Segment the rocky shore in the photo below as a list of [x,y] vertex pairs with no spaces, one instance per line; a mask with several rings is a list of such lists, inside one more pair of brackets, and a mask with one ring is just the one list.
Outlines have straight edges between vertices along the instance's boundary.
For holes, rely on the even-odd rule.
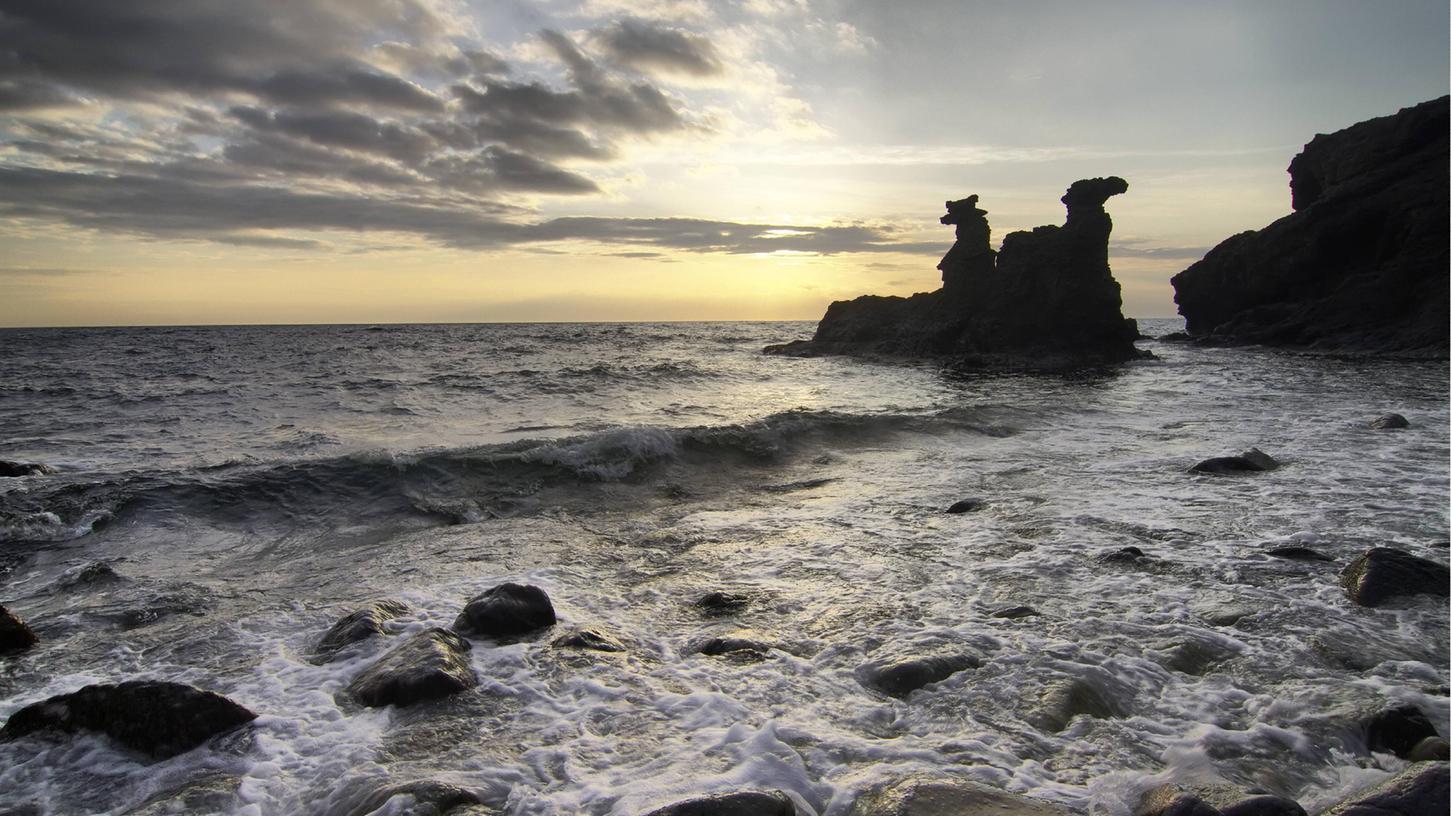
[[1259,230],[1233,235],[1172,279],[1176,301],[1190,336],[1205,342],[1259,344],[1329,351],[1444,358],[1448,349],[1448,196],[1448,97],[1442,97],[1332,133],[1315,136],[1289,164],[1292,213]]
[[939,264],[944,285],[938,290],[906,297],[868,295],[831,304],[811,340],[766,347],[766,353],[797,356],[852,355],[934,360],[963,368],[1068,369],[1117,363],[1141,356],[1133,345],[1139,334],[1133,320],[1123,318],[1121,292],[1108,265],[1108,241],[1113,222],[1103,206],[1109,198],[1128,191],[1124,179],[1109,177],[1075,181],[1061,199],[1067,209],[1066,222],[1008,234],[997,252],[990,247],[990,227],[976,195],[949,203],[940,223],[956,226],[956,241]]

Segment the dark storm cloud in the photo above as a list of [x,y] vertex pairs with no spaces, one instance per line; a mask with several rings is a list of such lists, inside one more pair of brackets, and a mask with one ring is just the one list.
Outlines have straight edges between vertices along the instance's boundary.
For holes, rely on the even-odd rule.
[[[257,243],[256,231],[293,230],[409,234],[454,248],[489,249],[562,241],[590,241],[653,251],[672,249],[696,252],[759,253],[784,250],[830,254],[846,252],[900,252],[915,245],[895,243],[890,232],[867,226],[822,227],[742,223],[699,219],[566,217],[530,223],[511,220],[509,208],[459,208],[407,198],[391,199],[353,195],[299,192],[258,185],[220,185],[169,178],[99,175],[27,168],[0,168],[0,216],[47,219],[82,227],[154,237]],[[517,173],[529,178],[538,168],[511,164],[516,157],[491,155],[493,173],[506,181]]]
[[438,148],[436,140],[419,129],[392,122],[384,122],[362,113],[347,111],[289,111],[269,112],[254,108],[235,107],[230,111],[234,117],[258,130],[278,132],[327,147],[335,147],[382,155],[410,163],[419,163]]
[[612,61],[640,70],[703,76],[719,74],[723,67],[714,47],[708,39],[679,30],[636,19],[621,20],[597,33],[597,41]]

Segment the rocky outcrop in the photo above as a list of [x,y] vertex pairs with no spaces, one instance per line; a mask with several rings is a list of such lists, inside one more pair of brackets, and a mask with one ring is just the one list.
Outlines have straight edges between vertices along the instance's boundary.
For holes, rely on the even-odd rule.
[[1067,816],[1068,810],[1050,803],[960,780],[938,780],[909,778],[864,791],[854,802],[847,816]]
[[464,634],[494,637],[509,637],[522,635],[556,624],[556,616],[550,600],[545,590],[535,586],[506,583],[491,588],[470,600],[456,620],[453,628]]
[[402,602],[390,600],[379,600],[338,620],[319,640],[312,651],[314,659],[320,661],[330,660],[345,647],[383,632],[385,623],[409,612],[409,607]]
[[982,661],[977,656],[965,653],[929,656],[898,660],[887,660],[870,663],[859,667],[855,673],[858,682],[865,687],[893,697],[905,697],[912,692],[927,685],[944,680],[956,673],[981,666]]
[[1451,775],[1445,762],[1420,762],[1412,765],[1380,785],[1324,812],[1319,816],[1409,816],[1413,814],[1446,814],[1451,801],[1448,789],[1451,784]]
[[160,681],[129,681],[124,683],[91,685],[69,694],[61,695],[24,707],[12,714],[0,732],[0,739],[9,740],[39,732],[58,732],[68,734],[83,731],[99,732],[130,748],[159,759],[171,757],[195,748],[209,739],[253,720],[257,715],[224,696],[183,684]]
[[1333,350],[1446,357],[1448,346],[1448,97],[1443,97],[1327,135],[1317,135],[1289,165],[1293,212],[1264,228],[1230,237],[1171,280],[1188,332],[1198,338]]
[[1362,606],[1372,607],[1380,605],[1395,597],[1422,594],[1448,596],[1451,573],[1446,566],[1387,546],[1370,549],[1350,563],[1341,573],[1341,583],[1351,601]]
[[941,223],[956,226],[957,241],[940,262],[943,288],[905,298],[870,295],[831,304],[811,340],[769,347],[766,352],[802,356],[841,354],[938,359],[970,367],[1069,368],[1120,362],[1140,356],[1133,344],[1138,335],[1136,324],[1122,316],[1120,288],[1108,266],[1108,240],[1113,224],[1103,205],[1108,198],[1128,190],[1124,179],[1112,177],[1076,181],[1061,199],[1067,208],[1066,224],[1010,233],[996,253],[990,246],[990,228],[976,196],[949,202]]
[[350,694],[365,706],[376,707],[391,705],[404,706],[448,696],[476,686],[478,681],[468,658],[472,648],[468,641],[445,629],[433,628],[413,636],[396,647],[354,678],[348,688]]
[[796,816],[797,811],[791,799],[780,791],[768,792],[757,792],[752,791],[720,794],[678,802],[649,812],[646,816]]
[[38,638],[28,624],[5,607],[0,605],[0,653],[21,651],[29,648],[38,642]]

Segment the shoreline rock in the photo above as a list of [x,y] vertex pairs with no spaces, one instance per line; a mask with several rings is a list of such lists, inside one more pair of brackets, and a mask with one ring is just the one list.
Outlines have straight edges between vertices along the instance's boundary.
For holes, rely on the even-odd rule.
[[1361,606],[1375,607],[1397,597],[1425,594],[1446,597],[1451,593],[1451,570],[1445,565],[1388,547],[1377,547],[1366,551],[1349,564],[1341,573],[1341,583],[1351,601]]
[[406,706],[445,697],[477,686],[478,680],[469,660],[472,644],[454,632],[436,627],[413,636],[397,646],[355,677],[347,688],[348,693],[365,706],[380,707],[391,705]]
[[145,680],[87,686],[73,693],[55,696],[15,711],[0,730],[0,740],[11,740],[34,733],[50,731],[71,734],[81,730],[102,733],[121,744],[157,759],[165,759],[193,749],[215,736],[234,729],[255,719],[258,715],[224,696],[180,683]]
[[544,590],[536,586],[505,583],[489,589],[470,600],[454,623],[454,629],[465,635],[481,635],[491,637],[508,637],[524,635],[554,625],[557,619],[549,597]]
[[956,241],[939,264],[944,285],[938,290],[906,297],[868,295],[831,304],[811,340],[768,346],[764,352],[792,356],[848,355],[889,358],[932,359],[962,368],[1063,370],[1116,364],[1144,356],[1133,344],[1140,336],[1135,322],[1122,316],[1121,290],[1108,265],[1108,240],[1113,224],[1103,205],[1108,199],[1129,189],[1123,178],[1111,177],[1075,181],[1061,199],[1067,209],[1066,222],[1008,234],[998,252],[990,249],[990,228],[976,196],[948,202],[940,223],[956,226]]
[[1448,165],[1448,97],[1442,97],[1334,132],[1315,136],[1289,164],[1292,213],[1259,230],[1241,233],[1224,240],[1202,259],[1170,279],[1190,336],[1220,343],[1252,343],[1319,350],[1444,359],[1448,353]]
[[0,606],[0,653],[18,652],[27,650],[39,642],[39,639],[27,623],[4,606]]
[[330,660],[340,651],[348,646],[384,632],[384,624],[410,612],[410,608],[402,602],[390,600],[377,600],[337,621],[313,646],[312,655],[315,660],[325,662]]

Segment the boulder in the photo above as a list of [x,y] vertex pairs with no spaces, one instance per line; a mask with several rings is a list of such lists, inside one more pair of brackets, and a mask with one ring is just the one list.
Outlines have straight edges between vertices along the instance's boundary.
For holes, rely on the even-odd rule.
[[1397,413],[1386,413],[1369,422],[1369,427],[1373,429],[1403,429],[1407,428],[1411,425],[1405,417]]
[[[392,806],[384,812],[392,816],[445,816],[458,809],[473,805],[481,805],[482,801],[476,793],[452,784],[434,780],[418,780],[404,783],[383,785],[365,794],[357,804],[339,813],[348,816],[367,816],[383,810],[384,806]],[[402,797],[407,797],[403,801],[393,802]]]
[[724,657],[753,662],[766,659],[772,648],[770,644],[747,637],[737,636],[725,636],[721,637],[710,637],[693,645],[693,651],[706,656]]
[[1448,97],[1442,97],[1326,135],[1317,135],[1289,165],[1292,212],[1262,229],[1231,236],[1172,279],[1176,301],[1189,333],[1197,338],[1343,351],[1446,358],[1448,346],[1448,178]]
[[1149,790],[1142,796],[1138,806],[1133,812],[1133,816],[1307,816],[1306,811],[1295,801],[1278,796],[1248,793],[1232,785],[1188,785],[1166,783]]
[[1361,606],[1376,607],[1395,597],[1425,594],[1447,597],[1451,574],[1447,566],[1387,546],[1370,549],[1350,563],[1341,573],[1341,583],[1350,599]]
[[1042,614],[1032,607],[1028,606],[1014,606],[1000,609],[990,613],[990,617],[1015,620],[1027,617],[1038,616]]
[[1402,705],[1377,712],[1363,723],[1366,745],[1370,751],[1391,753],[1403,759],[1409,758],[1412,751],[1426,739],[1439,737],[1436,728],[1421,710],[1412,705]]
[[910,778],[867,790],[857,797],[846,816],[1068,816],[1068,811],[1057,805],[962,780],[944,780]]
[[1202,461],[1190,468],[1189,473],[1220,475],[1248,472],[1261,472],[1274,470],[1280,466],[1278,461],[1256,448],[1251,448],[1238,456],[1216,457]]
[[1448,789],[1451,785],[1451,775],[1446,762],[1419,762],[1411,765],[1381,784],[1323,812],[1319,816],[1413,816],[1446,814],[1451,805]]
[[84,730],[101,733],[125,746],[158,759],[168,758],[193,749],[209,739],[253,720],[257,715],[224,696],[183,684],[148,680],[86,686],[80,690],[26,706],[12,714],[0,733],[0,740],[9,740],[39,732],[59,732],[69,734]]
[[1300,546],[1291,545],[1272,548],[1266,551],[1267,555],[1288,560],[1332,562],[1336,559],[1311,548]]
[[985,502],[981,499],[975,498],[967,498],[956,502],[947,508],[946,512],[950,514],[960,514],[977,511],[985,506]]
[[696,600],[693,605],[703,614],[709,617],[720,617],[739,613],[748,607],[751,601],[750,597],[744,594],[719,591],[713,591]]
[[41,475],[53,473],[54,469],[47,465],[39,463],[28,463],[0,460],[0,478],[15,478],[36,475]]
[[553,640],[551,645],[557,648],[563,648],[610,652],[623,652],[627,649],[619,640],[607,634],[594,629],[586,628],[581,628],[564,633]]
[[1029,718],[1030,723],[1042,730],[1056,733],[1062,731],[1076,717],[1082,715],[1097,719],[1110,719],[1122,717],[1125,713],[1114,701],[1094,684],[1085,678],[1064,679],[1049,686],[1042,695],[1039,706]]
[[38,642],[38,638],[28,624],[4,606],[0,606],[0,653],[20,651],[26,650]]
[[793,802],[787,795],[779,791],[769,792],[758,792],[750,791],[719,794],[682,801],[649,812],[646,816],[796,816],[797,811]]
[[1135,546],[1127,546],[1114,551],[1096,556],[1099,562],[1109,564],[1127,564],[1131,565],[1137,563],[1140,559],[1149,558],[1141,549]]
[[1108,241],[1113,224],[1103,205],[1108,199],[1129,189],[1123,178],[1111,177],[1075,181],[1061,199],[1067,210],[1065,224],[1008,234],[997,252],[990,247],[990,228],[976,196],[947,202],[942,224],[956,226],[956,241],[939,264],[944,285],[938,290],[905,298],[868,295],[831,304],[811,340],[770,347],[766,352],[804,356],[836,354],[936,359],[962,368],[1068,369],[1117,363],[1142,356],[1133,345],[1139,334],[1135,322],[1122,316],[1121,290],[1108,265]]
[[1437,761],[1446,761],[1451,758],[1451,743],[1439,737],[1426,737],[1417,743],[1408,753],[1405,758],[1412,762]]
[[548,595],[539,587],[509,583],[505,583],[489,589],[469,601],[454,623],[454,630],[467,635],[476,634],[491,637],[507,637],[523,635],[556,624],[556,616]]
[[855,673],[857,681],[865,687],[893,697],[902,698],[927,685],[944,680],[956,673],[981,666],[982,660],[975,655],[964,653],[918,657],[900,660],[886,660],[869,663],[858,668]]
[[406,706],[451,695],[476,686],[478,681],[468,659],[472,647],[468,641],[451,631],[440,628],[432,628],[408,638],[355,677],[348,687],[348,692],[365,706],[376,707],[391,705]]
[[339,651],[352,644],[384,632],[385,623],[410,612],[409,606],[401,602],[390,600],[379,600],[349,614],[338,621],[322,636],[313,648],[313,656],[319,660],[328,661]]

